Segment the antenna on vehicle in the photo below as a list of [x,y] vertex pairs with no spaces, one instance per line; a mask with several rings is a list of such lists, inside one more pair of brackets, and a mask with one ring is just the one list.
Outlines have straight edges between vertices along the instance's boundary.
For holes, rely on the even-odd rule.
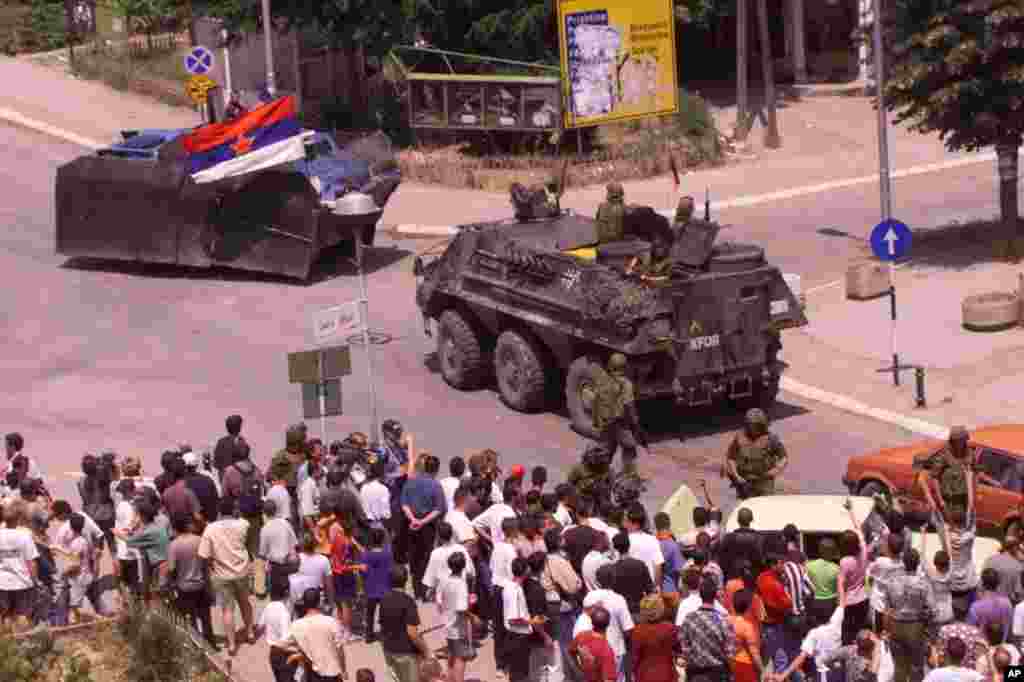
[[705,209],[705,221],[710,222],[711,218],[710,207],[710,191],[709,187],[706,188]]

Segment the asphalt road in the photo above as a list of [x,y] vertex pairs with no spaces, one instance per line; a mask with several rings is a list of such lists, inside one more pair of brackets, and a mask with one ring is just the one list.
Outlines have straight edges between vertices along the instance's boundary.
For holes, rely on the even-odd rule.
[[[7,229],[0,234],[0,266],[9,285],[0,289],[5,328],[0,359],[7,389],[0,395],[0,425],[25,434],[28,452],[38,459],[60,495],[73,495],[72,476],[84,452],[105,449],[142,456],[148,471],[156,474],[161,450],[183,441],[204,449],[222,434],[223,417],[236,411],[246,417],[244,431],[261,465],[283,444],[283,427],[301,418],[298,387],[288,385],[285,353],[311,347],[310,314],[316,309],[358,298],[358,281],[351,266],[325,257],[315,283],[309,286],[235,273],[117,265],[68,266],[54,251],[52,184],[56,166],[80,153],[72,146],[18,128],[0,127],[0,180],[6,199],[0,206]],[[491,390],[463,394],[447,387],[438,374],[414,302],[410,255],[431,245],[431,240],[392,241],[385,238],[368,254],[370,319],[376,342],[372,348],[379,419],[398,418],[415,434],[419,445],[443,459],[494,446],[505,464],[546,465],[558,481],[586,446],[558,412],[524,416],[506,409]],[[834,279],[858,246],[851,239],[821,236],[816,230],[825,226],[865,235],[878,208],[870,190],[854,189],[735,211],[721,217],[738,237],[763,239],[785,269],[800,272],[810,284]],[[841,492],[839,478],[850,455],[916,438],[900,429],[783,395],[773,415],[774,427],[790,450],[789,486],[804,492]],[[718,462],[738,421],[731,415],[694,413],[655,418],[650,426],[657,440],[643,464],[652,481],[645,501],[658,506],[681,483],[707,478],[716,501],[731,506],[732,499],[718,475]],[[908,196],[921,197],[900,217],[910,223],[962,208],[988,214],[995,195],[992,169],[985,164],[972,173],[960,170],[899,183],[897,206]],[[353,430],[370,430],[366,352],[353,347],[354,374],[343,381],[345,415],[327,420],[327,438],[336,439]],[[926,192],[923,188],[949,185],[951,192]]]

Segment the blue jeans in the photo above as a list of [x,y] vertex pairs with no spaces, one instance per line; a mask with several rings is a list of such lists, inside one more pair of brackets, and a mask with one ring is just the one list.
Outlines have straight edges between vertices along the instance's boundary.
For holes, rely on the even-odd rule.
[[574,626],[579,615],[578,611],[574,609],[568,612],[560,613],[559,620],[558,641],[563,661],[563,665],[562,669],[566,672],[567,680],[570,668],[568,649],[574,639],[572,635]]
[[[765,623],[762,630],[762,650],[763,656],[772,662],[772,668],[775,673],[783,673],[791,662],[799,655],[800,641],[784,624],[769,624]],[[796,682],[802,682],[803,678],[802,671],[796,670],[791,678]]]

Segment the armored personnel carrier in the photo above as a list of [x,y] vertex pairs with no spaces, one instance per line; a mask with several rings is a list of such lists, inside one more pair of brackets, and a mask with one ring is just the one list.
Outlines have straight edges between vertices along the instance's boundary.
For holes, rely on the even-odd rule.
[[[780,329],[806,325],[806,317],[778,268],[767,262],[761,246],[732,243],[715,244],[720,227],[715,222],[694,220],[679,229],[648,207],[626,207],[626,240],[599,246],[595,220],[565,211],[552,216],[463,225],[441,255],[415,259],[416,301],[424,317],[427,334],[436,336],[441,375],[450,386],[463,390],[483,387],[494,378],[503,401],[514,410],[533,411],[552,406],[561,391],[575,431],[593,437],[591,409],[596,381],[609,355],[617,351],[626,354],[638,400],[673,397],[682,408],[727,403],[739,408],[769,404],[776,398],[782,367],[776,356],[781,347]],[[628,274],[627,263],[650,252],[652,239],[671,239],[671,275],[659,282]]]

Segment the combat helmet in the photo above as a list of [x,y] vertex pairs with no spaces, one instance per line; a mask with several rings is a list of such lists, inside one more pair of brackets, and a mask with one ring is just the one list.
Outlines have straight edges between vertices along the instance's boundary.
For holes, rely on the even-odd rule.
[[600,470],[609,466],[609,462],[605,448],[599,445],[594,445],[586,449],[582,456],[582,462],[585,467],[592,470]]
[[745,415],[745,422],[747,427],[751,432],[756,431],[763,432],[767,430],[769,422],[767,415],[761,408],[750,408]]
[[622,202],[624,199],[624,189],[621,183],[617,182],[611,182],[606,186],[607,198],[608,201],[613,201]]
[[613,353],[610,357],[607,366],[608,372],[614,375],[624,375],[627,367],[627,359],[625,355],[621,353]]
[[695,210],[695,202],[693,196],[684,196],[679,200],[674,219],[676,223],[684,224],[689,222],[693,217]]
[[635,476],[625,475],[621,474],[616,477],[612,487],[612,494],[615,505],[623,508],[635,502],[639,501],[641,496],[645,491],[647,486],[645,481]]
[[285,438],[287,447],[300,446],[304,445],[306,439],[307,431],[304,424],[292,424],[286,431]]

